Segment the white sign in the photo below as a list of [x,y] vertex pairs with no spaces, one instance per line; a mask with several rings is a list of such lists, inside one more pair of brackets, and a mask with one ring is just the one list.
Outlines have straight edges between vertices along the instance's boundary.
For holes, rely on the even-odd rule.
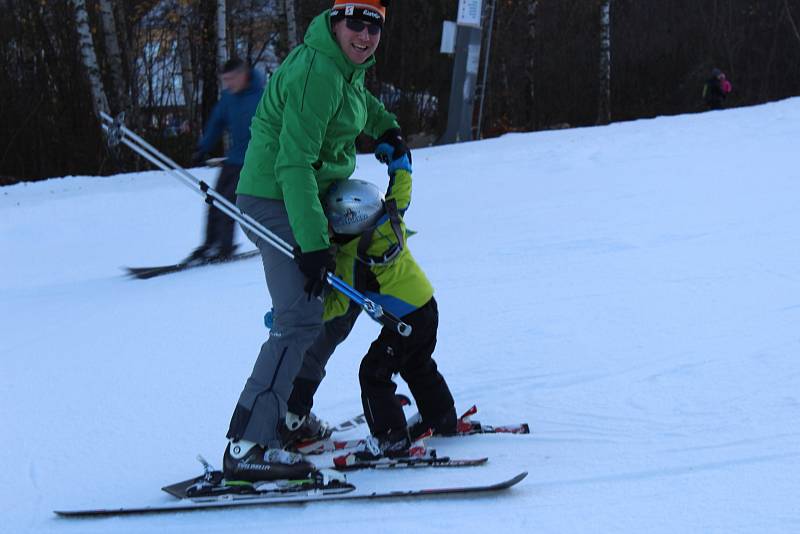
[[440,52],[444,54],[451,54],[455,53],[457,24],[452,21],[443,21],[442,34]]
[[466,68],[466,72],[469,74],[477,74],[479,70],[480,62],[480,52],[481,48],[480,44],[470,44],[468,47],[468,52]]
[[457,25],[470,26],[481,28],[482,0],[459,0],[458,8]]

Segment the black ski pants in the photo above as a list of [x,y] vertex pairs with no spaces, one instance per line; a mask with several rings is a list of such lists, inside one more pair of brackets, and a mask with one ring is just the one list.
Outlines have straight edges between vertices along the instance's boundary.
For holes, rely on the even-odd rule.
[[438,310],[436,300],[432,297],[429,303],[402,318],[412,329],[411,336],[403,337],[391,328],[384,327],[361,362],[359,373],[363,409],[372,435],[378,436],[406,428],[406,419],[402,408],[395,395],[396,384],[391,377],[397,373],[406,381],[424,420],[435,421],[454,409],[454,402],[451,393],[432,356],[435,348],[438,325]]
[[[209,248],[217,247],[222,251],[227,251],[233,248],[235,221],[218,209],[209,206],[208,211],[204,246]],[[236,202],[235,192],[237,187],[242,166],[225,164],[221,169],[214,189],[232,203]]]

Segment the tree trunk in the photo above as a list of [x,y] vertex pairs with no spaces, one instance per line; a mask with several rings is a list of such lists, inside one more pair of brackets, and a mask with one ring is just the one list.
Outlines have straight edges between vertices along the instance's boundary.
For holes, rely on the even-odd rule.
[[787,17],[792,29],[794,37],[800,42],[800,33],[790,10],[787,0],[783,0],[783,3]]
[[221,72],[224,64],[228,58],[226,35],[226,30],[227,26],[226,21],[226,0],[217,0],[216,22],[217,38],[217,63],[218,71]]
[[109,112],[108,100],[105,92],[103,86],[91,32],[85,0],[71,0],[75,10],[76,27],[79,39],[79,46],[82,62],[88,76],[91,90],[93,107],[95,114],[99,117],[100,111]]
[[106,52],[109,62],[112,77],[115,100],[114,112],[128,110],[130,106],[127,89],[123,72],[123,61],[119,41],[118,31],[113,10],[112,0],[99,0],[99,4]]
[[295,6],[295,0],[285,0],[285,8],[287,32],[287,43],[289,51],[293,49],[298,45],[297,30],[297,16]]
[[179,5],[179,17],[177,50],[179,58],[181,70],[182,92],[186,109],[186,115],[192,132],[199,123],[196,116],[195,93],[195,85],[194,74],[192,66],[191,49],[191,42],[189,32],[191,9],[188,1],[181,1]]
[[[126,122],[128,126],[138,130],[141,126],[142,120],[140,112],[140,86],[137,74],[136,61],[137,53],[133,28],[134,23],[128,15],[129,11],[126,7],[126,2],[116,1],[111,4],[114,10],[118,39],[122,43],[121,56],[123,63],[123,73],[125,77],[128,97],[129,110],[126,114]],[[132,158],[138,168],[142,168],[142,158]]]
[[529,0],[527,8],[527,13],[528,31],[530,43],[530,51],[527,55],[526,73],[529,83],[529,127],[535,130],[537,126],[535,79],[536,79],[535,70],[536,31],[536,15],[539,5],[539,0]]
[[193,2],[197,22],[195,26],[199,34],[199,47],[196,64],[195,75],[195,84],[199,99],[197,115],[202,119],[209,117],[221,93],[218,81],[216,29],[217,23],[217,7],[216,0],[206,0],[202,2]]
[[611,120],[611,112],[610,107],[611,91],[610,87],[611,75],[611,21],[610,16],[611,4],[611,0],[601,0],[600,9],[600,44],[598,109],[597,124],[608,124]]

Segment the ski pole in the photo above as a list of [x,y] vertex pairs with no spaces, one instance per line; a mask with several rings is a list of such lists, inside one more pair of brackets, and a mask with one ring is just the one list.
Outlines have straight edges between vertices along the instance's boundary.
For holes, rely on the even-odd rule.
[[[181,181],[204,197],[207,203],[216,207],[237,222],[290,258],[295,259],[295,255],[291,245],[234,205],[205,182],[197,178],[158,150],[141,137],[124,125],[121,117],[115,119],[106,113],[101,111],[102,126],[108,137],[110,147],[122,143],[157,167]],[[327,282],[335,289],[357,304],[375,321],[394,330],[403,336],[410,336],[411,326],[405,323],[393,314],[374,302],[332,273],[327,271]]]

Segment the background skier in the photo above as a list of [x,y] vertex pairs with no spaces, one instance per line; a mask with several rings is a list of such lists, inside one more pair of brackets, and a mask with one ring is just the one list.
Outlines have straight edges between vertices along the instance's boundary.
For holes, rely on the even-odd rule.
[[[250,123],[263,92],[264,81],[262,75],[239,59],[231,59],[224,64],[221,75],[223,90],[221,98],[214,108],[205,126],[204,133],[192,158],[193,164],[202,164],[208,154],[219,141],[226,130],[229,132],[230,145],[215,186],[216,191],[225,196],[230,202],[235,202],[235,192],[244,160],[245,152],[250,139]],[[204,242],[183,262],[190,263],[203,263],[214,260],[227,258],[234,253],[234,221],[217,209],[209,206],[208,210]]]

